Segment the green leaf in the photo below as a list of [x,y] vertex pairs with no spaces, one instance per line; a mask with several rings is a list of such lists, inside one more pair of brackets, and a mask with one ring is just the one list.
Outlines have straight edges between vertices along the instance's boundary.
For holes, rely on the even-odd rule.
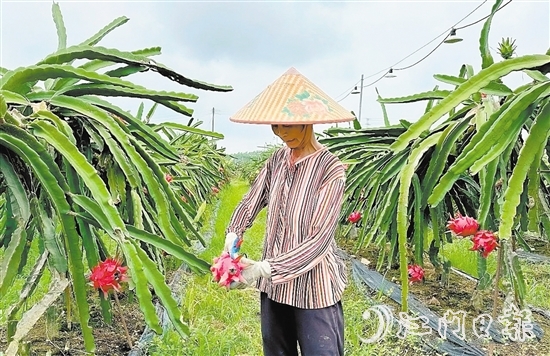
[[30,217],[30,210],[29,199],[22,183],[15,169],[4,154],[0,154],[0,171],[7,187],[7,195],[10,200],[10,202],[12,213],[17,220],[23,225],[27,223]]
[[54,2],[52,5],[52,13],[55,25],[57,30],[58,40],[58,50],[65,49],[67,42],[67,37],[66,30],[63,19],[59,4]]
[[535,70],[524,70],[523,72],[536,81],[543,82],[548,81],[550,80],[547,76],[543,74],[539,71]]
[[538,157],[546,145],[550,131],[550,102],[547,101],[535,119],[534,123],[523,145],[520,150],[517,160],[510,177],[508,186],[503,197],[504,201],[501,207],[499,234],[499,238],[504,240],[511,237],[513,223],[517,207],[519,203],[527,173],[533,161],[534,157]]
[[138,193],[134,187],[130,192],[131,205],[132,216],[131,214],[133,226],[137,228],[142,230],[144,229],[143,216],[143,205],[140,197]]
[[[505,85],[501,83],[495,82],[493,81],[483,88],[479,90],[482,93],[490,95],[505,96],[509,95],[513,93],[513,91]],[[434,78],[440,81],[450,84],[459,86],[468,80],[467,79],[459,77],[448,75],[435,74]]]
[[163,304],[170,320],[173,326],[180,335],[180,336],[185,337],[189,335],[189,328],[184,322],[179,308],[177,303],[173,297],[170,289],[166,284],[164,277],[158,270],[155,264],[139,246],[134,241],[134,247],[137,253],[137,256],[143,264],[143,270],[147,279],[152,285],[157,296],[159,297]]
[[465,74],[468,79],[474,76],[474,71],[473,66],[469,64],[466,64],[464,65],[466,72]]
[[5,199],[4,194],[0,194],[0,247],[3,247],[5,243],[7,248],[7,241],[12,238],[11,237],[11,233],[5,233],[7,232],[8,220],[9,213],[7,204],[8,204]]
[[6,295],[8,289],[13,283],[18,271],[18,267],[21,260],[22,254],[26,244],[27,238],[26,230],[24,225],[19,225],[14,232],[10,242],[0,262],[0,295]]
[[[83,247],[90,270],[97,266],[100,260],[100,253],[98,243],[98,239],[96,239],[96,234],[91,229],[90,225],[80,220],[77,220],[78,225]],[[63,160],[64,170],[66,172],[67,180],[71,190],[75,194],[82,194],[83,190],[87,192],[82,181],[68,160],[64,158]],[[101,303],[103,314],[105,319],[109,319],[111,315],[106,315],[105,311],[108,311],[108,303],[105,298],[101,298],[100,304]],[[71,204],[76,214],[82,211],[80,207],[75,204]]]
[[26,94],[28,91],[28,84],[41,80],[63,78],[77,78],[98,83],[104,83],[128,87],[134,87],[133,83],[116,78],[90,71],[66,65],[50,64],[33,66],[17,69],[8,73],[0,79],[0,89],[8,90],[20,94]]
[[442,99],[449,95],[452,91],[444,90],[436,90],[434,91],[430,91],[408,96],[403,97],[389,98],[380,98],[377,100],[381,103],[407,103],[420,101],[438,99]]
[[72,143],[76,145],[76,140],[74,136],[73,132],[70,126],[67,121],[61,119],[56,115],[50,111],[45,111],[41,110],[33,114],[32,117],[37,117],[45,119],[49,121],[59,129],[68,140]]
[[81,45],[93,46],[98,43],[102,39],[109,33],[118,27],[126,23],[130,19],[125,16],[122,16],[117,18],[103,28],[97,33],[80,44]]
[[[364,213],[366,213],[365,209],[369,209],[378,193],[378,184],[374,184],[374,189],[369,189],[369,195],[366,204],[360,209],[364,212],[363,216],[370,221],[373,221],[368,225],[371,227],[368,231],[366,235],[362,233],[357,242],[358,249],[359,248],[366,245],[372,242],[373,238],[378,231],[379,227],[382,223],[384,212],[388,209],[392,209],[391,203],[393,202],[388,199],[393,194],[389,194],[383,197],[379,202],[379,208],[380,214],[373,216]],[[348,211],[346,211],[346,218],[353,209],[354,210],[354,206],[350,206]],[[394,180],[393,188],[395,188],[397,184],[397,179]],[[371,180],[376,183],[379,181],[375,178]],[[397,191],[395,189],[389,191],[393,192]],[[364,220],[364,225],[368,224]]]
[[[156,198],[157,192],[162,194],[158,196],[163,198],[159,201],[155,200],[159,205],[162,204],[162,210],[169,211],[168,216],[164,216],[164,213],[159,210],[160,225],[164,226],[166,237],[177,244],[181,241],[185,243],[189,244],[186,234],[184,235],[180,226],[182,222],[199,240],[205,246],[203,238],[192,223],[192,219],[183,208],[180,199],[177,198],[164,177],[164,173],[156,161],[140,146],[136,144],[135,148],[138,154],[140,154],[146,166],[155,176],[159,184],[152,187],[148,184],[151,189],[150,194]],[[180,232],[180,235],[174,234],[173,228]],[[165,224],[165,218],[168,218],[169,224]],[[172,213],[176,213],[181,220],[176,219],[176,215]]]
[[478,280],[478,284],[477,289],[479,290],[483,290],[487,289],[490,285],[490,283],[492,280],[491,276],[487,271],[487,259],[480,254],[477,254],[477,266]]
[[114,235],[114,232],[105,213],[101,208],[97,202],[87,196],[69,193],[71,200],[92,216],[94,220],[98,223],[101,228],[111,235]]
[[536,156],[533,157],[533,162],[530,167],[527,177],[528,182],[527,183],[528,214],[528,230],[534,232],[539,236],[541,236],[540,225],[540,217],[543,212],[539,198],[539,192],[541,189],[541,184],[542,178],[539,172],[541,165],[544,152],[544,148],[538,151]]
[[138,108],[138,110],[135,116],[135,118],[141,121],[143,121],[142,117],[144,108],[144,104],[145,103],[141,102]]
[[[149,327],[159,335],[163,332],[155,307],[152,301],[153,297],[149,288],[148,280],[149,276],[145,274],[145,271],[143,263],[144,262],[137,253],[137,249],[142,250],[138,247],[134,246],[134,244],[124,244],[122,246],[125,256],[127,256],[126,261],[133,281],[135,285],[135,289],[139,302],[141,310],[144,316],[145,321]],[[145,255],[146,260],[150,258]]]
[[[104,100],[94,97],[86,97],[78,98],[86,103],[94,105],[104,109],[108,112],[119,117],[128,122],[129,131],[130,131],[136,134],[138,138],[142,139],[149,149],[158,151],[158,153],[171,160],[177,162],[180,158],[174,147],[167,142],[157,133],[153,131],[150,127],[134,117],[120,108]],[[72,107],[79,106],[75,103],[71,103]],[[67,101],[67,98],[60,98],[63,102]],[[124,126],[124,127],[120,126],[124,129],[128,129]],[[91,106],[87,106],[87,108],[92,108]],[[96,111],[99,109],[95,108],[93,109]],[[103,120],[99,120],[100,123]]]
[[85,347],[88,352],[94,352],[95,348],[92,331],[88,323],[89,319],[89,309],[86,291],[86,282],[84,278],[84,271],[75,221],[73,217],[69,215],[70,207],[65,198],[64,191],[68,191],[68,187],[58,167],[43,146],[32,136],[23,130],[8,124],[0,125],[0,145],[7,147],[24,160],[33,170],[37,178],[48,195],[54,208],[56,209],[65,239],[69,260],[69,267],[73,283],[80,324]]
[[456,145],[456,142],[460,136],[464,134],[464,131],[468,128],[471,117],[466,117],[450,124],[443,132],[438,143],[436,144],[434,152],[431,156],[427,171],[422,182],[422,200],[423,198],[422,205],[425,206],[429,196],[444,170],[449,156]]
[[384,124],[386,127],[390,126],[389,118],[388,117],[386,108],[383,102],[380,101],[382,98],[379,93],[377,88],[375,88],[377,94],[378,100],[379,104],[380,103],[383,115],[384,120]]
[[[116,63],[107,61],[97,60],[92,60],[85,63],[78,67],[79,68],[90,71],[96,71],[103,68],[111,66],[116,65]],[[68,78],[58,78],[53,86],[51,86],[51,90],[58,90],[69,87],[77,83],[80,79]],[[131,52],[132,54],[146,57],[151,55],[155,55],[160,53],[160,47],[154,47],[152,48],[148,48]],[[108,71],[106,75],[112,76]]]
[[[133,138],[125,133],[119,125],[115,123],[114,119],[108,115],[104,111],[93,106],[80,99],[60,96],[52,99],[52,104],[58,106],[74,110],[83,114],[103,124],[117,140],[130,158],[146,185],[148,191],[156,205],[156,212],[159,225],[166,237],[175,243],[185,242],[185,236],[177,236],[174,231],[171,222],[169,210],[173,209],[193,233],[198,237],[199,234],[193,226],[190,218],[183,209],[180,202],[169,187],[159,166]],[[115,208],[111,205],[105,205],[111,199],[103,182],[96,183],[101,185],[101,199],[106,199],[103,202],[105,209],[113,210],[111,214],[105,211],[107,216],[117,220],[117,224],[113,225],[118,227],[124,232],[125,227],[120,228],[118,220],[122,221]],[[64,147],[64,142],[55,139],[56,144],[60,147]],[[88,162],[81,162],[89,171],[91,166]],[[64,153],[71,154],[68,146]],[[98,173],[94,171],[94,176]]]
[[420,142],[417,147],[413,149],[409,157],[405,166],[402,170],[400,176],[399,194],[397,210],[397,226],[398,236],[399,254],[400,272],[402,292],[401,305],[402,303],[402,311],[408,312],[408,268],[407,245],[408,208],[410,187],[413,175],[415,174],[415,170],[420,160],[427,150],[437,143],[442,133],[440,132],[432,135]]
[[202,215],[205,211],[207,206],[207,202],[205,201],[204,200],[197,210],[197,213],[192,221],[196,223],[199,222],[202,216]]
[[193,272],[202,274],[209,270],[211,264],[186,251],[181,247],[172,243],[171,242],[156,235],[131,225],[127,225],[128,232],[130,233],[130,236],[136,239],[152,245],[176,257],[186,263]]
[[[353,121],[353,128],[357,130],[361,129],[361,125],[358,119],[357,118],[356,116]],[[355,117],[355,115],[352,110],[352,113]]]
[[491,13],[484,24],[481,32],[480,39],[480,47],[479,47],[481,55],[482,61],[482,69],[488,68],[490,66],[494,63],[494,61],[490,52],[489,43],[489,32],[493,16],[500,6],[503,0],[496,0],[492,8]]
[[91,194],[97,202],[107,217],[112,227],[117,228],[124,232],[125,226],[123,221],[115,207],[105,184],[93,166],[89,163],[84,155],[71,143],[64,136],[57,128],[44,121],[35,121],[30,125],[36,136],[44,139],[57,150],[66,158],[82,179],[90,191]]
[[526,285],[518,256],[514,253],[512,257],[511,266],[511,274],[515,292],[516,290],[519,301],[520,306],[524,307],[524,301],[526,296],[527,290]]
[[26,106],[29,106],[30,104],[29,100],[28,100],[23,96],[19,94],[9,91],[4,90],[0,90],[0,94],[4,99],[7,104],[18,104]]
[[[166,122],[155,125],[154,130],[157,131],[161,130],[163,128],[167,128],[172,129],[178,131],[182,131],[200,135],[214,138],[219,139],[223,139],[224,135],[216,132],[204,130],[188,126],[181,124],[170,122]],[[173,140],[171,144],[175,144],[182,136]]]
[[[82,87],[76,86],[69,87],[67,91],[62,91],[66,94],[72,96],[82,96],[85,100],[92,101],[98,101],[102,99],[87,95],[112,96],[132,97],[141,98],[145,98],[153,100],[170,109],[190,117],[194,111],[184,105],[172,100],[167,100],[163,98],[172,98],[178,100],[191,101],[195,100],[194,96],[190,94],[170,92],[159,92],[136,88],[125,88],[113,86],[102,85],[98,85],[86,85]],[[54,94],[57,95],[61,93],[61,92]],[[127,116],[131,116],[129,112]]]
[[138,66],[142,65],[166,77],[183,85],[199,89],[224,92],[233,90],[232,86],[225,86],[215,85],[195,80],[190,79],[180,74],[161,64],[142,56],[138,56],[129,52],[124,52],[114,49],[109,49],[102,47],[78,46],[73,46],[64,50],[58,51],[42,60],[39,64],[56,64],[69,62],[76,59],[97,59]]
[[414,194],[414,207],[413,211],[414,231],[413,238],[414,250],[415,262],[423,267],[424,240],[424,219],[422,213],[422,192],[421,188],[420,181],[416,172],[413,176],[412,182]]
[[[501,137],[502,139],[495,142],[488,138],[486,139],[488,148],[470,167],[470,174],[477,174],[484,167],[502,154],[510,144],[512,144],[516,141],[521,131],[522,125],[529,117],[533,112],[534,108],[533,106],[529,106],[516,117],[508,132],[508,134]],[[492,146],[488,145],[492,143]]]
[[410,141],[419,137],[424,131],[428,129],[445,114],[465,100],[472,94],[477,92],[492,81],[501,77],[513,71],[536,67],[550,62],[550,56],[546,55],[527,55],[497,63],[492,66],[481,71],[462,84],[445,98],[440,101],[431,111],[425,114],[417,121],[410,126],[407,131],[397,138],[397,140],[391,145],[391,149],[397,152],[404,150],[409,145]]
[[541,84],[530,90],[526,91],[521,94],[514,100],[506,103],[483,124],[447,171],[442,177],[429,198],[428,203],[435,206],[442,200],[444,195],[463,172],[472,167],[479,159],[483,165],[478,163],[478,167],[481,167],[489,162],[502,152],[517,135],[520,128],[524,121],[529,115],[531,111],[526,111],[527,107],[533,103],[546,89],[546,84]]
[[158,103],[154,103],[150,110],[148,112],[146,116],[143,121],[146,123],[148,123],[156,110]]
[[428,253],[430,261],[434,266],[438,275],[440,272],[441,264],[439,256],[439,251],[441,243],[440,223],[442,214],[442,207],[437,207],[433,208],[429,207],[429,211],[432,231],[433,240],[431,241]]
[[[49,253],[45,250],[38,259],[29,274],[22,289],[17,303],[11,305],[7,311],[5,320],[11,321],[12,320],[16,320],[16,316],[20,308],[26,303],[28,303],[28,298],[31,296],[38,285],[41,278],[45,269],[46,264],[48,261]],[[8,334],[8,340],[12,338]]]
[[0,95],[0,120],[2,120],[8,111],[8,108],[7,103],[3,95],[1,93]]
[[128,157],[117,141],[113,138],[109,131],[104,126],[97,122],[91,121],[91,125],[95,128],[97,132],[103,140],[108,146],[113,158],[120,168],[124,174],[124,177],[128,182],[131,188],[136,188],[141,182],[139,175],[134,165],[133,165]]
[[490,212],[494,194],[495,184],[499,159],[495,159],[486,166],[480,173],[480,184],[481,188],[479,200],[478,221],[481,227],[485,229],[489,229],[487,217],[488,217]]
[[[427,101],[424,113],[429,112],[433,106],[435,104],[433,103],[437,101],[436,99],[430,99],[432,100],[428,100],[428,103]],[[432,91],[437,91],[439,88],[440,87],[436,85]]]
[[75,85],[59,91],[57,94],[63,94],[73,96],[91,95],[108,96],[114,96],[140,98],[148,99],[162,103],[164,101],[174,101],[195,102],[198,98],[196,95],[183,93],[151,90],[139,86],[131,87],[125,87],[103,84],[81,84],[79,85]]
[[141,72],[143,72],[147,71],[147,68],[143,66],[139,66],[129,65],[105,72],[105,74],[114,77],[124,77]]
[[31,211],[34,216],[38,217],[38,229],[42,237],[44,247],[49,254],[49,260],[57,271],[61,274],[67,273],[68,268],[68,259],[62,248],[62,242],[58,241],[53,220],[49,217],[44,209],[45,207],[40,203],[36,197],[31,198]]
[[126,200],[126,179],[122,171],[117,164],[111,162],[106,168],[107,183],[111,194],[111,198],[116,205],[123,204]]

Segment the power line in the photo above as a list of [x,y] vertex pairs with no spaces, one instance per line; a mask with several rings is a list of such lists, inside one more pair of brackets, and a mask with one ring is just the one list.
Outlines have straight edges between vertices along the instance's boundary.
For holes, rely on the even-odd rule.
[[[408,69],[418,64],[427,58],[437,50],[445,41],[450,35],[450,32],[439,44],[426,55],[422,58],[416,62],[408,66],[399,68],[395,68],[392,70],[403,70]],[[485,19],[492,15],[490,14],[480,19],[467,25],[457,28],[453,27],[452,26],[451,31],[465,28],[473,25],[480,22]],[[455,24],[455,25],[461,22],[466,18],[469,16],[483,5],[483,3],[477,7],[465,17],[461,20]],[[507,5],[513,1],[509,0],[509,1],[495,11],[495,13],[503,8]]]
[[337,100],[338,102],[345,99],[350,93],[350,92],[353,88],[357,86],[357,85],[360,81],[359,79],[357,82],[348,89],[342,92],[342,93],[335,97],[336,98],[337,98],[347,93],[342,99]]
[[386,77],[386,75],[390,73],[391,67],[390,70],[386,71],[383,75],[376,80],[362,87],[367,87],[371,86],[375,84],[385,77]]
[[[426,47],[433,42],[442,36],[442,35],[447,34],[446,38],[435,48],[437,49],[444,40],[448,37],[449,33],[452,29],[470,16],[480,8],[488,1],[484,0],[481,4],[476,7],[470,12],[465,16],[458,21],[453,25],[437,36],[424,45],[405,57],[391,66],[383,70],[388,70],[394,67],[418,52],[422,49]],[[432,54],[435,49],[433,51],[428,54]],[[427,58],[427,56],[424,58],[423,59]],[[381,72],[376,73],[377,74]]]
[[446,36],[439,44],[426,55],[416,62],[408,66],[403,67],[399,68],[396,68],[392,69],[397,71],[400,70],[404,70],[412,67],[418,64],[427,58],[433,53],[444,43],[448,36]]
[[[380,77],[374,81],[368,84],[362,86],[362,88],[368,87],[373,85],[380,81],[382,79],[389,73],[390,73],[390,70],[388,70]],[[350,90],[347,95],[341,99],[336,102],[339,102],[343,100],[352,93],[351,92]]]
[[456,30],[463,29],[478,23],[486,19],[495,13],[499,11],[512,2],[512,0],[509,0],[509,1],[496,10],[493,14],[490,14],[474,22],[461,27],[457,27],[455,28]]
[[[492,15],[490,14],[476,21],[461,27],[455,27],[469,17],[485,4],[488,0],[485,0],[453,25],[422,46],[392,65],[377,72],[364,77],[364,79],[371,78],[381,73],[385,73],[382,76],[373,82],[363,86],[364,87],[371,86],[385,77],[390,71],[397,70],[404,70],[412,67],[418,64],[427,58],[439,48],[450,35],[450,31],[466,28],[478,23]],[[412,64],[401,68],[394,68],[394,67],[418,52],[441,37],[441,36],[446,34],[445,38],[433,49],[429,53],[419,60]],[[347,90],[348,94],[339,100],[338,102],[342,101],[350,95],[350,90],[356,86],[357,83]],[[494,12],[496,13],[513,1],[510,0]],[[344,92],[338,96],[341,96]]]

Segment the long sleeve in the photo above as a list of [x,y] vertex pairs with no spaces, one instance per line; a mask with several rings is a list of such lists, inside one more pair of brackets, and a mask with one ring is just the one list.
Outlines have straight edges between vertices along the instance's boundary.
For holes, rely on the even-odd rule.
[[252,224],[259,212],[267,205],[270,187],[270,159],[264,166],[253,183],[248,193],[243,198],[234,211],[230,220],[226,233],[233,232],[241,238],[244,233]]
[[317,193],[317,201],[313,213],[311,224],[310,232],[305,240],[300,244],[291,250],[272,258],[267,259],[271,266],[272,272],[272,282],[274,285],[286,282],[295,278],[309,271],[324,259],[332,246],[334,242],[334,235],[340,212],[345,186],[345,177],[338,177],[323,185]]

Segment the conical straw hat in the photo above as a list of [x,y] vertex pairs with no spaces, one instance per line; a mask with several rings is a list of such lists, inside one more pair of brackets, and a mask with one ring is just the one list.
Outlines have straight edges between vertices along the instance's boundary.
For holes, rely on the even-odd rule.
[[350,121],[354,119],[353,114],[327,95],[320,89],[295,69],[292,66],[289,70],[230,118],[231,121],[242,123],[263,124],[323,124]]

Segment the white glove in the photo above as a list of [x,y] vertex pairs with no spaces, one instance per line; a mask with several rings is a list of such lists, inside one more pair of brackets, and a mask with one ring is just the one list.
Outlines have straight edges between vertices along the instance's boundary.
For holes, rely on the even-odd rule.
[[241,289],[249,287],[254,287],[257,281],[260,277],[267,278],[271,278],[271,267],[269,263],[265,260],[257,262],[246,258],[242,258],[241,261],[246,267],[242,270],[242,275],[246,282],[232,282],[230,285],[230,289]]
[[235,233],[231,232],[226,235],[224,247],[223,252],[227,252],[231,254],[234,246],[239,238],[238,237]]

